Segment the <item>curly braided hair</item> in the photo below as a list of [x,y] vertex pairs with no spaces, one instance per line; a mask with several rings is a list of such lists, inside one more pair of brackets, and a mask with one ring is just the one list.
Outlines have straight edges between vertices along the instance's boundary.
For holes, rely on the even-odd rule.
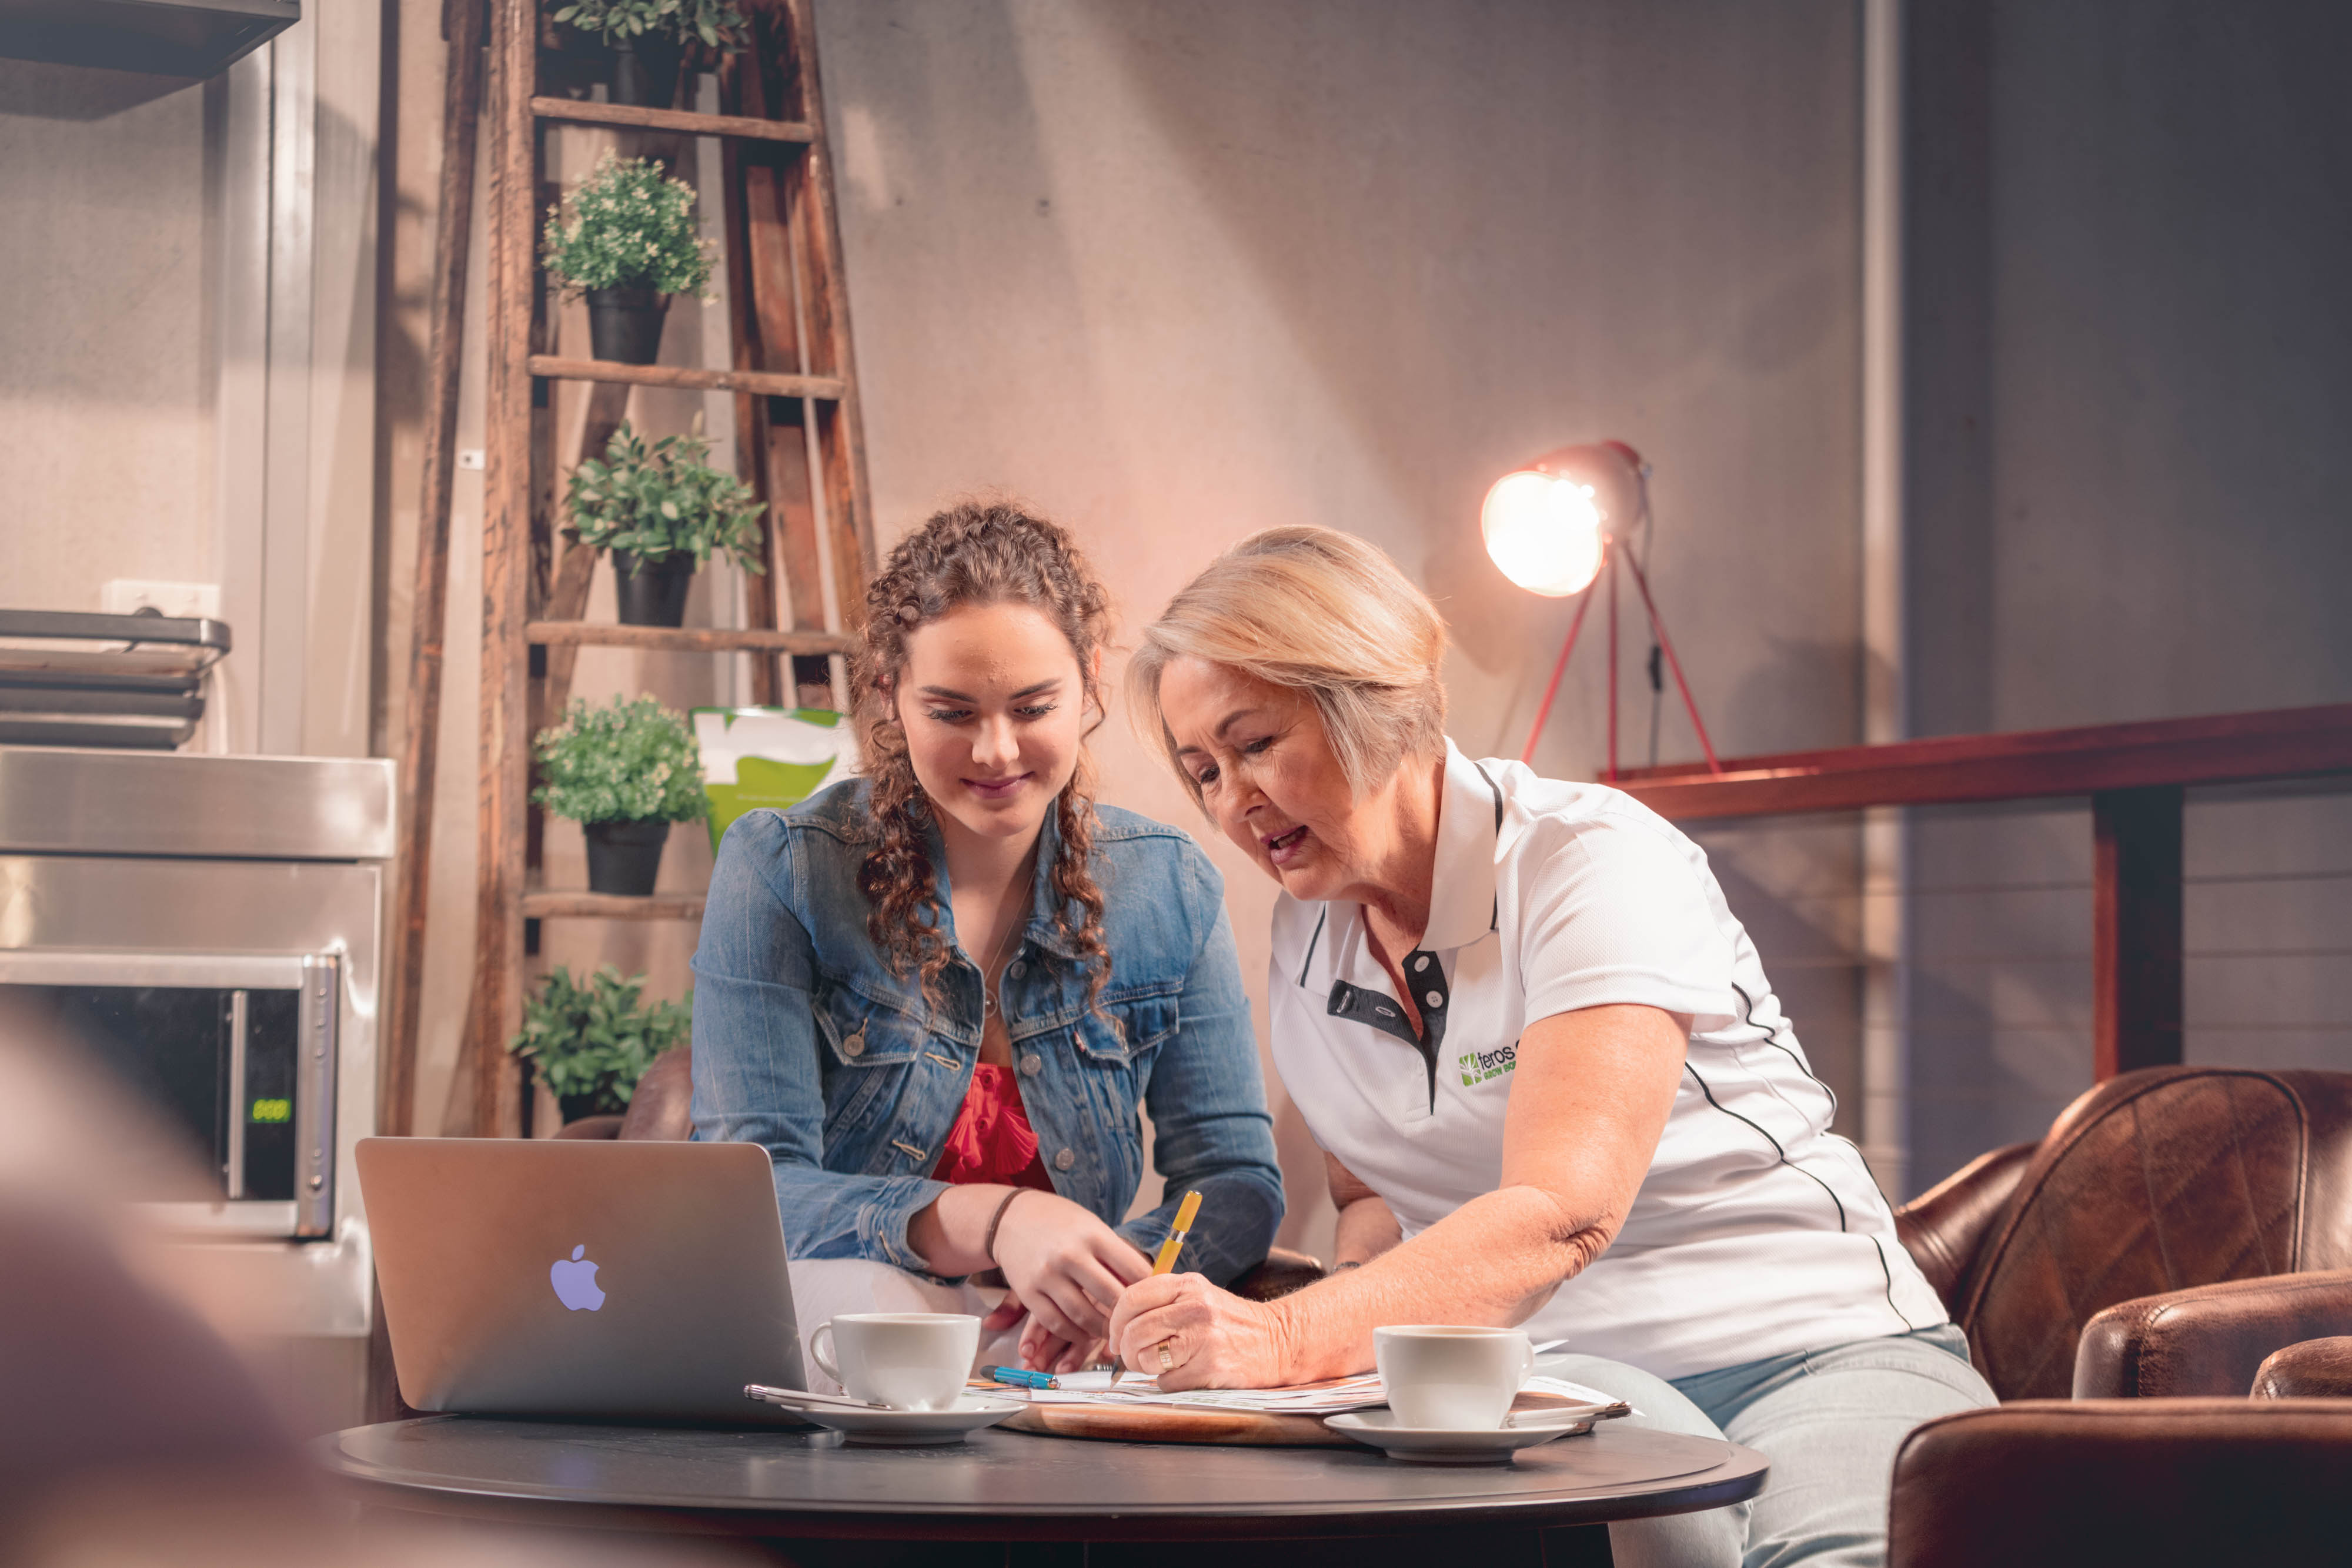
[[[876,837],[859,869],[858,886],[870,904],[866,931],[899,975],[918,974],[927,1000],[937,1003],[937,981],[953,956],[945,939],[925,826],[932,810],[916,776],[892,695],[906,663],[908,637],[919,627],[965,605],[1017,602],[1039,611],[1065,634],[1078,663],[1086,700],[1095,705],[1097,728],[1104,707],[1097,661],[1111,632],[1109,599],[1066,530],[1006,501],[964,501],[940,512],[898,543],[866,591],[866,616],[850,653],[851,684],[869,788],[868,807]],[[1055,803],[1060,848],[1049,873],[1056,902],[1055,926],[1078,951],[1089,970],[1088,1006],[1094,1011],[1108,977],[1109,955],[1101,931],[1104,898],[1091,873],[1094,771],[1090,752],[1082,743],[1075,773]]]

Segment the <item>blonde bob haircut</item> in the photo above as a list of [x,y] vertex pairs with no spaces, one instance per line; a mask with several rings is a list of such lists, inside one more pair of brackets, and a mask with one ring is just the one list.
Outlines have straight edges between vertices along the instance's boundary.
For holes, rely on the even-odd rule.
[[1176,595],[1160,617],[1144,629],[1126,677],[1138,725],[1155,729],[1169,759],[1199,804],[1202,791],[1181,765],[1158,699],[1162,674],[1171,661],[1188,656],[1235,669],[1273,685],[1307,693],[1318,711],[1328,742],[1358,799],[1388,779],[1407,758],[1427,760],[1444,754],[1445,695],[1439,671],[1446,643],[1445,625],[1432,603],[1380,549],[1351,535],[1317,526],[1286,526],[1263,530],[1234,544]]

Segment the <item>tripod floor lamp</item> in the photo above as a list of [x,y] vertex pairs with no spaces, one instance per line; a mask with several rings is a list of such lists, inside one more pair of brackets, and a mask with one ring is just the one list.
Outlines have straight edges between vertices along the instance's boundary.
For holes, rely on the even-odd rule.
[[1592,600],[1594,584],[1607,572],[1607,780],[1619,778],[1619,643],[1618,581],[1622,570],[1632,573],[1655,640],[1650,677],[1655,686],[1657,653],[1662,652],[1712,772],[1722,770],[1648,584],[1643,563],[1629,546],[1634,530],[1648,519],[1647,466],[1634,450],[1622,442],[1607,441],[1558,448],[1497,480],[1485,497],[1480,522],[1486,549],[1499,570],[1516,585],[1546,598],[1581,596],[1526,742],[1521,760],[1530,763]]

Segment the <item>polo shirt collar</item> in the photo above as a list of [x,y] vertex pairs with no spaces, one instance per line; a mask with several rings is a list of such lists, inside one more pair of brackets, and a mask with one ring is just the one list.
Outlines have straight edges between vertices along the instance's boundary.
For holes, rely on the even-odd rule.
[[1429,919],[1419,946],[1440,954],[1470,946],[1495,929],[1496,911],[1496,854],[1499,824],[1499,788],[1476,763],[1465,756],[1447,739]]

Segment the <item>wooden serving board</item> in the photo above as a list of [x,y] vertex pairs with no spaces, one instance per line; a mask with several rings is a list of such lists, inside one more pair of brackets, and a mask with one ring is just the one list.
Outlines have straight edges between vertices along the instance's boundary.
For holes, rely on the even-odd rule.
[[[1321,1416],[1263,1413],[1209,1406],[1035,1404],[1000,1423],[1000,1428],[1058,1437],[1118,1441],[1254,1446],[1297,1446],[1360,1447],[1353,1440],[1325,1427]],[[1558,1409],[1577,1403],[1556,1395],[1522,1392],[1514,1401],[1514,1411]]]

